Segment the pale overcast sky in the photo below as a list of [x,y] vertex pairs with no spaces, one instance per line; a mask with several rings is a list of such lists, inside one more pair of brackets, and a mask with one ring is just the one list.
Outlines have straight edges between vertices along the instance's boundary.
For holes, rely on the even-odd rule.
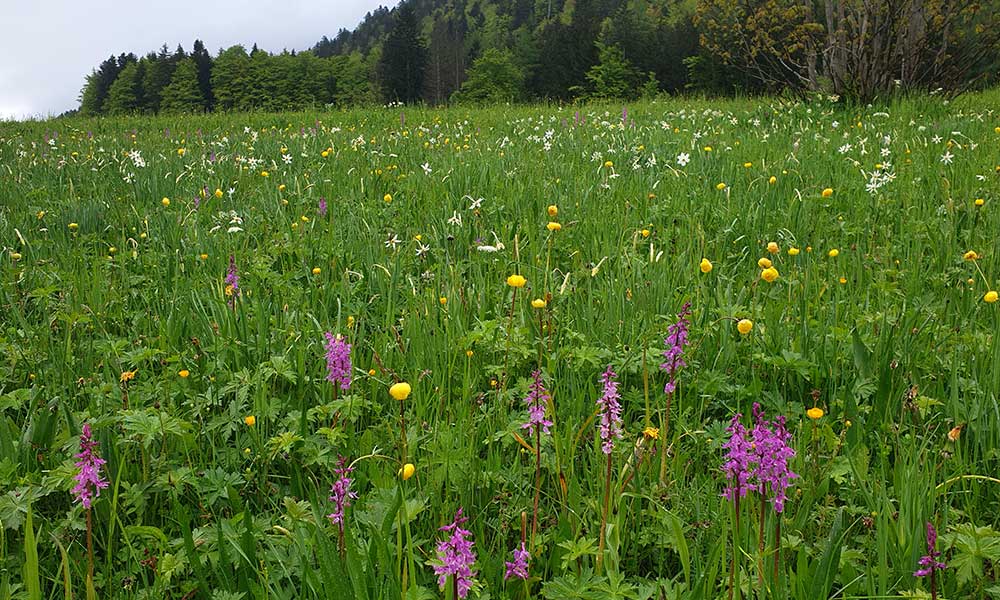
[[324,35],[332,38],[340,28],[354,29],[366,13],[380,6],[395,6],[399,0],[0,0],[0,119],[55,115],[78,106],[78,96],[87,74],[109,55],[132,52],[139,56],[158,49],[165,42],[172,51],[180,43],[189,52],[195,39],[201,39],[213,56],[221,49],[238,43],[274,52],[308,49]]

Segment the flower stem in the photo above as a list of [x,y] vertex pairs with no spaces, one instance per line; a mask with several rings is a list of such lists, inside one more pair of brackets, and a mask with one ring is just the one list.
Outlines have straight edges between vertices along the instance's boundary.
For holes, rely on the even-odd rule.
[[599,570],[601,564],[606,544],[606,529],[610,508],[610,494],[612,470],[612,456],[608,453],[606,465],[606,480],[604,502],[604,508],[600,530],[599,548],[596,561]]
[[536,469],[535,494],[533,504],[533,510],[531,534],[531,540],[532,554],[534,551],[535,538],[537,530],[538,512],[540,496],[541,475],[540,462],[540,448],[541,426],[535,426],[535,447]]

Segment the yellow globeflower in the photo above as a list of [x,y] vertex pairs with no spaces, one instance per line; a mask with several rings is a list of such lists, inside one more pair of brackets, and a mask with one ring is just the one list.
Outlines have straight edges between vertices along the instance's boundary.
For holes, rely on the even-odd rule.
[[644,238],[648,238],[650,234],[651,233],[649,229],[642,229],[640,232],[640,233]]
[[408,480],[414,475],[415,471],[415,466],[411,463],[407,463],[399,470],[398,474],[404,481]]
[[78,230],[79,226],[76,222],[72,222],[68,224],[68,226],[69,230],[74,232]]
[[768,267],[761,272],[761,278],[768,282],[768,283],[772,283],[779,278],[779,272],[773,267]]
[[613,167],[613,162],[609,160],[604,163],[604,167],[609,169]]
[[250,427],[251,427],[255,426],[256,420],[254,415],[249,415],[244,418],[244,420],[245,424]]
[[772,241],[767,244],[767,249],[769,253],[773,254],[777,254],[779,251],[779,247],[777,243]]
[[974,251],[970,250],[963,255],[964,260],[969,261],[974,261],[980,258],[978,254]]
[[190,373],[188,369],[181,369],[178,374],[181,378],[185,378],[189,377]]
[[214,195],[217,199],[223,197],[223,193],[221,189],[217,188],[214,193]]
[[716,189],[720,191],[725,190],[727,186],[724,182],[720,182],[716,184]]
[[286,187],[286,185],[284,184],[280,184],[278,187],[278,191],[281,192],[285,191]]
[[321,273],[321,268],[319,267],[314,267],[312,270],[312,274],[315,275],[320,275]]
[[750,162],[745,162],[743,166],[745,167],[743,168],[750,168],[752,167],[752,163]]
[[527,280],[522,276],[518,274],[513,274],[508,277],[506,281],[508,285],[515,288],[520,288],[525,286]]
[[986,293],[983,298],[985,302],[989,303],[993,303],[997,302],[998,298],[998,291],[992,290]]
[[442,296],[440,297],[439,298],[439,304],[443,306],[445,306],[446,305],[448,301],[447,297],[443,296]]
[[769,184],[775,184],[777,180],[778,179],[774,176],[771,176],[768,181]]
[[800,249],[796,247],[790,247],[788,250],[788,254],[791,256],[796,256],[800,253]]
[[714,267],[712,263],[706,258],[703,258],[700,263],[699,267],[702,273],[708,273],[712,271]]
[[833,194],[833,189],[831,188],[825,188],[822,192],[822,197],[827,198],[831,197]]
[[549,231],[560,231],[561,229],[561,224],[557,222],[549,222],[546,227]]
[[828,251],[828,257],[832,258],[836,258],[839,254],[839,250],[835,248],[834,248]]
[[824,411],[820,408],[816,407],[812,407],[806,411],[808,417],[813,420],[818,420],[824,416]]
[[411,392],[411,386],[405,382],[400,382],[391,386],[389,390],[390,395],[396,400],[401,401],[407,399]]
[[15,252],[11,252],[10,255],[11,260],[16,261],[20,260],[22,257],[21,253]]
[[387,193],[386,193],[383,198],[384,202],[388,203],[392,203],[391,202],[393,198],[391,194]]
[[269,177],[269,172],[265,170],[266,171],[261,171],[260,175],[265,178]]
[[772,261],[765,257],[763,257],[758,260],[758,267],[762,269],[772,268]]
[[982,198],[977,198],[974,203],[976,207],[981,207],[985,204],[985,200]]
[[164,197],[163,199],[162,197],[161,204],[165,207],[169,207],[170,203],[170,199],[166,197]]
[[558,207],[555,205],[549,205],[547,208],[547,213],[550,218],[555,218],[558,214]]
[[531,304],[533,308],[539,309],[546,308],[547,304],[546,300],[541,298],[537,298],[532,300]]
[[186,151],[186,149],[184,148],[178,148],[177,151],[178,156],[179,156],[183,157]]
[[753,322],[748,319],[741,319],[737,324],[737,329],[741,335],[745,335],[749,334],[753,327]]

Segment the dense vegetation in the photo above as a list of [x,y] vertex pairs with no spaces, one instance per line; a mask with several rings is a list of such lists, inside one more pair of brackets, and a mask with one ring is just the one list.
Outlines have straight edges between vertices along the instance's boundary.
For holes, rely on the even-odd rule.
[[352,32],[343,29],[332,40],[324,37],[310,51],[273,53],[233,45],[213,57],[198,40],[189,55],[181,46],[140,57],[128,52],[107,59],[87,77],[79,108],[83,115],[257,110],[272,111],[382,103],[508,102],[521,100],[628,99],[691,90],[715,94],[790,90],[796,92],[821,91],[867,101],[903,91],[943,89],[952,92],[994,81],[1000,71],[1000,1],[946,3],[917,0],[882,2],[835,0],[804,4],[798,0],[504,0],[405,0],[396,8],[375,10]]
[[[994,92],[947,100],[923,97],[872,109],[847,109],[834,102],[668,101],[504,110],[401,108],[274,114],[72,118],[4,126],[0,141],[0,598],[430,598],[462,596],[473,598],[628,599],[997,597],[1000,560],[1000,311],[1000,210],[1000,97]],[[175,76],[160,98],[165,105],[184,99]],[[198,81],[197,57],[186,57],[183,79]]]

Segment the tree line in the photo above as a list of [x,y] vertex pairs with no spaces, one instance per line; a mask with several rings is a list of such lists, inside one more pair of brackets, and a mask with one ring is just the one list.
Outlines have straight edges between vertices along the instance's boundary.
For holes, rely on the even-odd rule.
[[566,101],[582,98],[633,98],[692,89],[713,94],[773,92],[827,92],[866,101],[900,91],[944,89],[951,92],[995,82],[1000,66],[1000,0],[957,2],[947,0],[566,0],[403,0],[397,8],[371,11],[356,29],[322,39],[307,51],[273,53],[238,45],[210,54],[199,39],[188,54],[180,45],[172,53],[167,46],[139,58],[132,53],[109,57],[88,75],[79,99],[82,115],[262,110],[279,111],[321,106],[384,103],[511,102],[542,99]]

